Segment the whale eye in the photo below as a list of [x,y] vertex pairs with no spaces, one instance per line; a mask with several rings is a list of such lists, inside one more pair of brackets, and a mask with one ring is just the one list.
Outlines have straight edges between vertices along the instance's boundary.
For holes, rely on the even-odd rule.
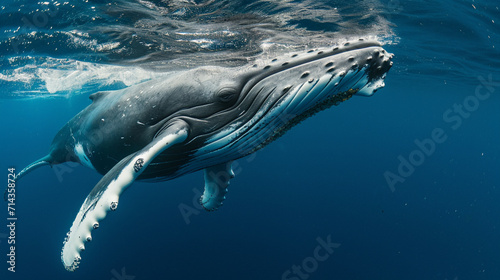
[[218,91],[216,95],[219,100],[224,103],[229,102],[233,100],[237,97],[237,93],[238,93],[235,89],[231,88],[222,88],[222,89]]

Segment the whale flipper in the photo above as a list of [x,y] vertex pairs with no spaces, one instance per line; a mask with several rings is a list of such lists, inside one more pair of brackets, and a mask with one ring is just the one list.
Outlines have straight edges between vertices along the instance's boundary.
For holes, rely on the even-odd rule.
[[35,169],[41,166],[47,165],[51,165],[52,163],[52,158],[50,154],[32,163],[20,171],[16,176],[16,181],[20,179],[21,177]]
[[[52,158],[50,154],[32,163],[20,171],[15,177],[15,181],[17,182],[21,177],[35,169],[41,166],[47,165],[51,165],[52,163]],[[6,188],[4,194],[4,201],[7,201],[8,193],[8,188]]]
[[234,178],[234,173],[231,167],[233,161],[213,166],[205,169],[205,187],[204,192],[200,199],[200,204],[208,211],[214,211],[218,209],[223,203],[226,194],[230,179]]
[[164,129],[154,138],[152,142],[139,151],[124,158],[111,169],[97,184],[87,197],[80,209],[65,240],[61,254],[61,258],[64,265],[67,270],[72,271],[77,268],[81,259],[80,254],[85,248],[84,243],[91,241],[91,230],[99,227],[99,221],[104,219],[109,210],[116,210],[120,194],[127,188],[160,153],[173,145],[184,141],[188,135],[188,125],[183,121],[180,120],[173,123]]

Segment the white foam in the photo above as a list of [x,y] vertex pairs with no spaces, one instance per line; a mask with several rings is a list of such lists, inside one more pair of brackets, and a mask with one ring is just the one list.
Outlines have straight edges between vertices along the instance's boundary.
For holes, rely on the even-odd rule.
[[[122,66],[91,63],[74,60],[49,58],[45,61],[41,63],[34,58],[31,58],[29,63],[0,75],[0,80],[25,84],[25,88],[37,93],[40,92],[54,95],[72,93],[87,93],[84,91],[78,91],[89,85],[107,86],[121,83],[122,85],[129,86],[140,83],[147,80],[167,75],[166,73],[156,72],[133,66]],[[23,92],[28,92],[24,89]]]
[[157,75],[153,73],[140,68],[134,67],[115,66],[86,63],[85,62],[75,61],[74,69],[63,70],[42,68],[38,69],[38,76],[45,82],[47,91],[50,93],[55,93],[59,91],[65,91],[78,89],[87,84],[101,82],[106,85],[118,82],[122,82],[125,86],[130,86],[152,78]]

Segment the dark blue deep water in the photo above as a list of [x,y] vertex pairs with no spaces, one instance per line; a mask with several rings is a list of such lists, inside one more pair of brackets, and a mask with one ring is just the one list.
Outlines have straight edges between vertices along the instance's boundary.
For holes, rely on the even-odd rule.
[[[39,168],[16,183],[15,273],[8,271],[9,238],[7,203],[0,205],[0,279],[290,279],[500,279],[500,2],[483,0],[409,1],[312,1],[308,0],[212,1],[197,0],[183,1],[3,1],[0,5],[0,110],[2,189],[7,186],[8,167],[18,170],[46,154],[54,135],[74,115],[91,103],[87,96],[99,90],[123,88],[155,77],[162,72],[205,65],[236,66],[291,51],[331,45],[346,38],[373,37],[384,43],[384,48],[395,54],[394,65],[386,79],[386,87],[369,98],[357,97],[308,119],[256,154],[239,160],[239,168],[223,207],[212,214],[198,209],[195,203],[203,187],[203,173],[199,172],[162,183],[137,182],[122,195],[119,209],[104,220],[84,253],[80,269],[67,273],[60,261],[61,244],[81,204],[101,176],[86,167],[67,165]],[[317,246],[331,242],[329,250]],[[187,218],[180,209],[192,211]]]

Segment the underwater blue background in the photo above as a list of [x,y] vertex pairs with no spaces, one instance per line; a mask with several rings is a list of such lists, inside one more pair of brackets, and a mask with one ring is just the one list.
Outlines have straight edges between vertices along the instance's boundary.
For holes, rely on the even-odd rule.
[[[386,79],[386,86],[370,98],[356,97],[304,121],[278,140],[251,156],[238,160],[237,176],[232,180],[224,207],[213,213],[198,210],[196,202],[203,187],[203,174],[199,172],[162,183],[135,182],[121,197],[119,210],[107,216],[82,255],[82,262],[77,272],[67,272],[59,260],[62,242],[82,202],[101,176],[88,168],[66,164],[60,168],[43,167],[34,171],[18,182],[16,192],[16,273],[7,272],[7,204],[0,206],[0,279],[301,279],[297,274],[282,278],[284,273],[313,256],[319,238],[341,245],[307,275],[308,279],[500,279],[500,52],[500,4],[490,1],[318,1],[283,1],[282,5],[269,1],[167,1],[109,2],[119,7],[111,13],[104,1],[77,1],[57,6],[56,2],[3,1],[1,5],[0,66],[1,165],[6,178],[9,166],[19,170],[47,153],[54,135],[72,117],[89,104],[88,95],[98,90],[128,87],[127,79],[118,75],[126,69],[137,76],[149,78],[136,67],[161,71],[207,63],[226,65],[241,63],[241,57],[268,56],[302,46],[323,46],[347,36],[377,36],[394,55],[394,65]],[[418,147],[414,141],[431,138],[434,129],[442,129],[446,137],[409,175],[391,189],[384,175],[387,171],[397,175],[401,157],[407,159]],[[58,89],[50,88],[60,75],[58,69],[77,71],[107,73],[92,76]],[[155,27],[158,34],[150,34],[151,26],[137,18],[153,21],[174,20]],[[36,12],[45,10],[47,23],[37,26],[33,20]],[[205,31],[225,29],[235,31],[230,37]],[[457,103],[472,109],[461,115],[454,111]],[[194,210],[187,221],[179,208]],[[330,10],[341,17],[326,18]],[[49,11],[59,6],[58,13],[51,17]],[[27,26],[23,18],[30,20],[36,26]],[[258,14],[257,18],[233,15]],[[46,22],[41,13],[37,23]],[[177,33],[161,29],[180,29]],[[105,66],[89,68],[94,63]],[[105,65],[119,65],[118,70]]]

